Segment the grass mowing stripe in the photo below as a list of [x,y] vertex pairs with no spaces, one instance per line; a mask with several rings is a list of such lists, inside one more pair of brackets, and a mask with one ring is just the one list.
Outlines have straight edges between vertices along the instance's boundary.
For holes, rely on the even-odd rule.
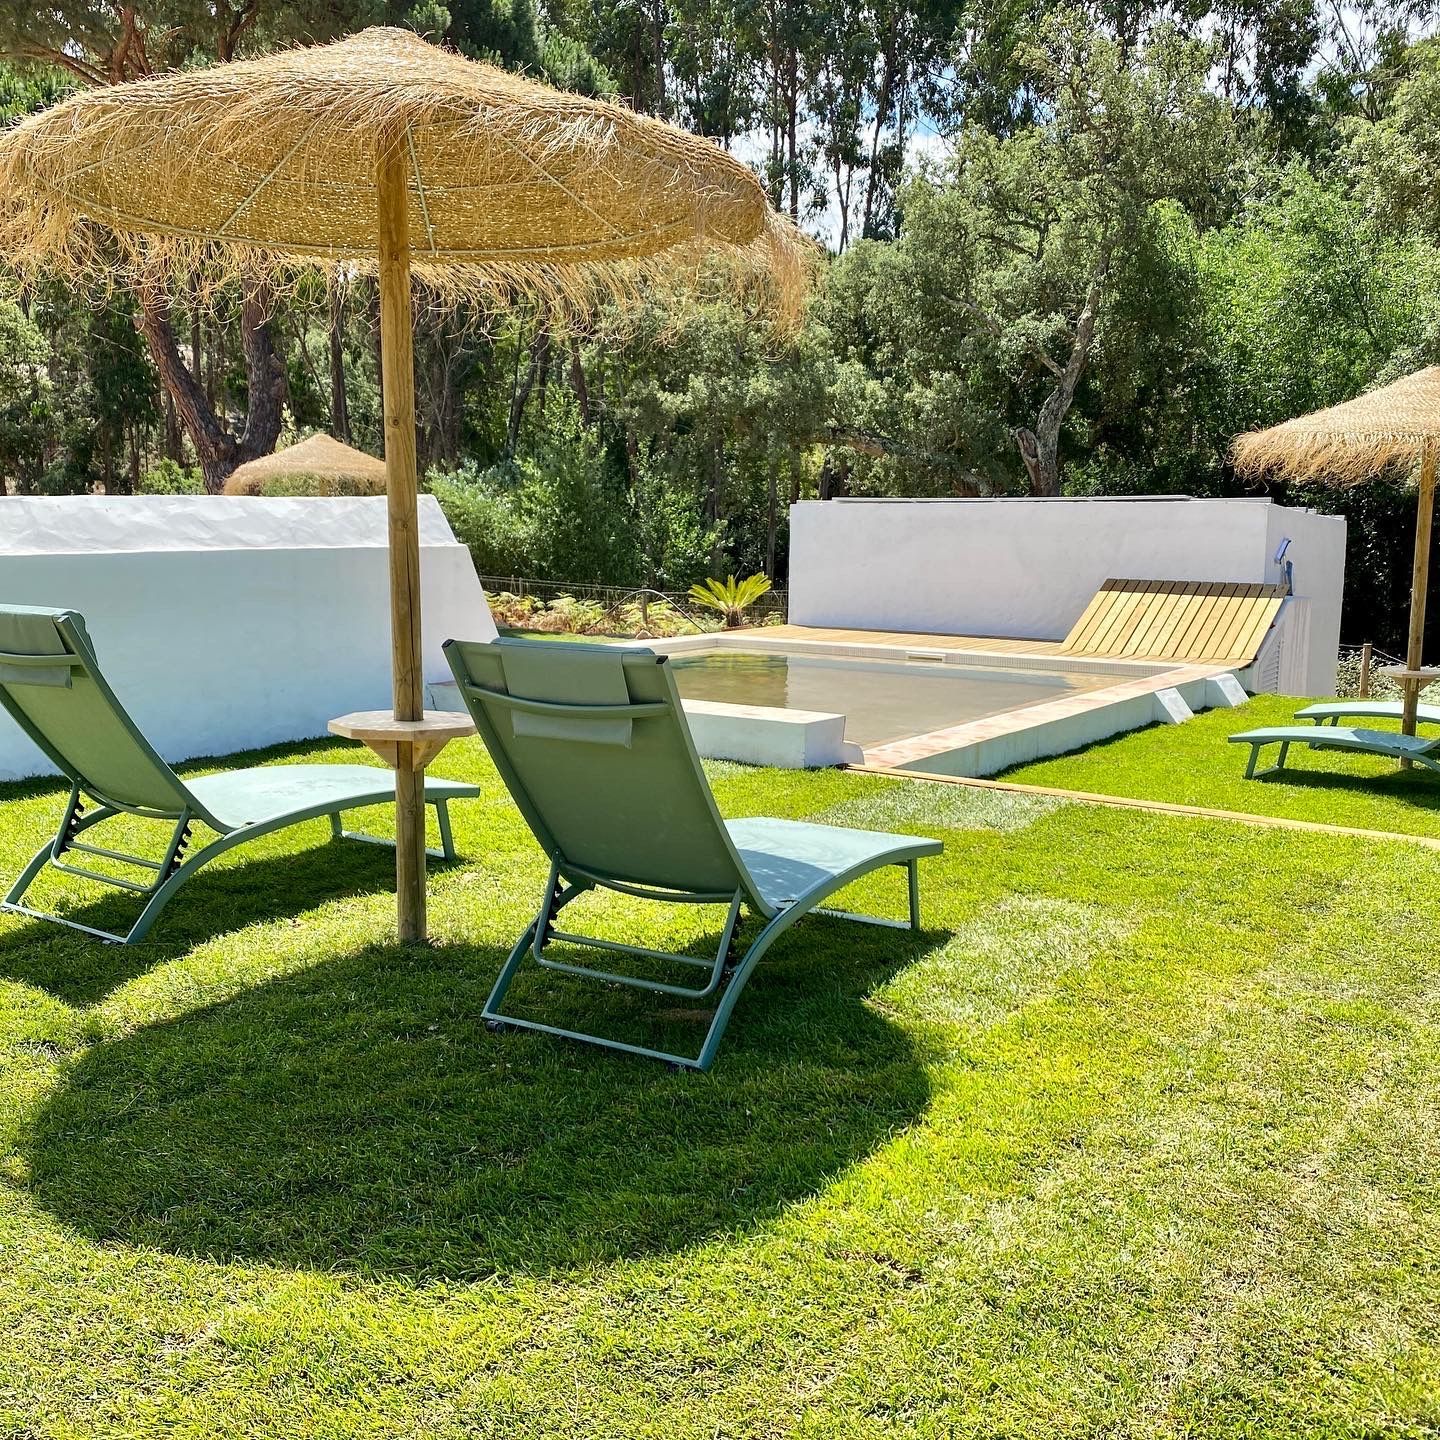
[[[756,974],[716,1072],[699,1078],[534,1037],[490,1036],[474,1021],[480,1000],[544,880],[540,858],[473,743],[446,751],[449,772],[479,780],[490,800],[455,810],[464,865],[432,877],[438,948],[416,956],[386,946],[388,856],[298,832],[196,884],[138,954],[0,920],[0,1333],[0,1433],[31,1436],[695,1437],[1420,1434],[1437,1424],[1435,1174],[1436,978],[1427,958],[1440,916],[1440,860],[1411,848],[1063,805],[1038,812],[897,811],[898,782],[834,772],[807,776],[724,767],[715,784],[725,814],[825,815],[944,834],[947,856],[925,867],[926,933],[912,938],[820,921],[795,928]],[[600,919],[642,944],[704,939],[709,920],[608,902]],[[639,998],[555,987],[535,1003],[662,1030]],[[31,849],[54,796],[0,797],[25,833],[0,828],[0,854]],[[853,898],[883,909],[899,898],[880,876]],[[58,898],[85,910],[89,894],[65,880]]]

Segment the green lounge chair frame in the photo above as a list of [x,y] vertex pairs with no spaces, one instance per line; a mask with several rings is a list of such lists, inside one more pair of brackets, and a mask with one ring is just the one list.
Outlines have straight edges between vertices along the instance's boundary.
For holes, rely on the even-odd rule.
[[[64,926],[111,943],[133,944],[145,936],[170,900],[203,866],[230,849],[307,820],[329,817],[333,837],[393,845],[394,841],[343,829],[344,811],[394,802],[393,775],[376,767],[340,765],[265,766],[182,781],[150,745],[103,677],[82,616],[72,611],[0,605],[0,704],[72,785],[55,837],[36,852],[0,904],[0,909]],[[28,907],[23,898],[46,866],[144,898],[143,910],[127,932],[117,934]],[[79,837],[121,813],[170,824],[170,834],[160,860],[83,841]],[[448,801],[478,796],[478,787],[451,781],[426,780],[426,799],[436,810],[442,846],[428,853],[446,861],[456,859]],[[108,874],[71,861],[68,856],[96,856],[131,868],[145,879]],[[188,854],[197,821],[217,833],[216,838]]]
[[[1296,720],[1309,720],[1318,725],[1336,726],[1343,717],[1352,716],[1364,719],[1393,719],[1398,721],[1403,718],[1403,704],[1398,701],[1344,700],[1312,704],[1296,712]],[[1419,723],[1440,725],[1440,706],[1420,704],[1417,708],[1416,717]]]
[[[701,767],[666,658],[648,650],[503,639],[489,643],[448,641],[445,649],[462,696],[516,804],[552,862],[539,912],[509,953],[482,1013],[493,1029],[515,1026],[704,1071],[711,1067],[738,1000],[761,958],[788,928],[811,911],[910,931],[920,929],[918,860],[942,852],[940,841],[770,819],[722,821]],[[715,1005],[699,1055],[690,1056],[516,1017],[502,1008],[512,983],[527,958],[549,971]],[[726,905],[727,913],[713,958],[679,954],[558,929],[557,916],[582,896],[597,888],[664,903]],[[905,922],[819,909],[820,902],[865,874],[891,865],[906,871],[909,914]],[[548,952],[556,941],[701,970],[694,984],[654,979],[562,961]],[[749,947],[737,954],[737,933],[746,908],[763,922]]]
[[[1276,727],[1238,733],[1229,737],[1230,743],[1249,744],[1251,748],[1245,773],[1247,779],[1261,777],[1283,771],[1291,744],[1300,744],[1316,749],[1341,750],[1412,762],[1440,774],[1440,738],[1429,739],[1406,736],[1401,733],[1317,724],[1310,726]],[[1262,748],[1271,744],[1279,745],[1277,764],[1257,771],[1257,760]]]

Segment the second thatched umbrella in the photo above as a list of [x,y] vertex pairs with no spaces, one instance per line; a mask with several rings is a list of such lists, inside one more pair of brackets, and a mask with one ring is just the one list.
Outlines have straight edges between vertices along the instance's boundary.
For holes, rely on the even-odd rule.
[[328,496],[378,496],[387,493],[386,463],[320,432],[294,445],[239,466],[226,480],[223,493],[230,495],[260,496],[268,493]]
[[[712,143],[619,106],[568,95],[432,46],[408,31],[375,28],[340,42],[82,93],[23,123],[0,141],[0,250],[21,267],[114,272],[134,284],[159,285],[159,278],[286,277],[299,265],[378,275],[390,526],[394,718],[408,726],[423,719],[411,273],[441,294],[500,299],[526,295],[575,309],[607,296],[634,295],[648,279],[713,247],[732,251],[768,280],[775,305],[792,309],[803,290],[807,248],[770,208],[756,176]],[[424,938],[423,745],[399,743],[397,770],[397,891],[401,940]]]
[[1341,486],[1356,486],[1395,468],[1418,469],[1418,501],[1406,667],[1400,681],[1405,699],[1401,729],[1409,736],[1415,733],[1418,695],[1425,681],[1421,671],[1437,472],[1440,467],[1440,367],[1430,367],[1341,404],[1236,438],[1231,454],[1238,471],[1253,474],[1267,474],[1294,480],[1320,479]]

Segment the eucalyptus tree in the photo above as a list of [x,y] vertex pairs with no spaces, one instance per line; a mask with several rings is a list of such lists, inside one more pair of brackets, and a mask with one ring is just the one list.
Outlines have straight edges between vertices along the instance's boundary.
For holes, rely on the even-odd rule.
[[39,492],[46,460],[43,438],[54,420],[54,387],[47,370],[48,348],[43,334],[16,300],[0,291],[0,498],[6,493],[8,479],[22,494]]
[[758,57],[749,47],[738,23],[733,0],[675,0],[667,47],[670,68],[673,118],[697,133],[709,136],[728,148],[739,137],[751,131],[760,116],[760,70]]
[[1032,494],[1053,496],[1061,491],[1060,443],[1063,427],[1115,297],[1140,282],[1146,257],[1158,241],[1162,202],[1174,201],[1206,224],[1220,218],[1236,153],[1233,111],[1206,86],[1211,50],[1162,26],[1133,51],[1071,16],[1058,18],[1028,64],[1048,111],[1045,118],[1004,139],[970,127],[960,132],[955,158],[938,179],[920,181],[907,194],[904,246],[916,254],[918,279],[953,328],[1005,375],[1031,416],[1013,430]]
[[1440,118],[1440,41],[1431,41],[1409,50],[1398,67],[1400,78],[1384,108],[1371,117],[1356,116],[1349,125],[1348,166],[1354,192],[1378,222],[1394,232],[1417,229],[1434,239],[1440,239]]

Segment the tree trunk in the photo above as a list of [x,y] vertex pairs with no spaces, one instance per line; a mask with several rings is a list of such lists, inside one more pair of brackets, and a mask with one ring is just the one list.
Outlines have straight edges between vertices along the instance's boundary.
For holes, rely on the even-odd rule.
[[767,526],[765,574],[773,583],[775,579],[775,562],[778,522],[778,462],[772,459],[767,475]]
[[217,316],[212,315],[210,343],[205,349],[205,363],[204,386],[208,404],[216,416],[222,430],[226,428],[226,419],[223,407],[220,403],[220,375],[222,352],[224,344],[224,332]]
[[284,368],[267,331],[263,301],[257,290],[247,293],[241,308],[241,331],[249,388],[249,407],[243,431],[238,439],[224,429],[204,389],[182,360],[170,316],[168,298],[157,284],[142,287],[137,324],[197,457],[208,493],[220,493],[229,474],[240,464],[272,452],[279,433],[286,390]]
[[101,430],[101,482],[104,494],[111,495],[116,494],[114,454],[114,439],[111,424],[105,423]]
[[197,385],[203,383],[202,350],[202,329],[199,308],[197,306],[191,309],[190,318],[191,344],[191,357],[190,372]]
[[799,216],[798,123],[798,55],[792,50],[788,58],[787,87],[787,154],[789,174],[789,213],[792,220],[798,222]]
[[353,443],[348,407],[343,346],[344,308],[343,297],[338,288],[333,288],[330,295],[329,310],[329,359],[331,406],[331,432],[335,438],[347,444]]
[[582,424],[588,427],[591,423],[591,407],[588,387],[578,337],[572,336],[570,342],[570,373],[571,385],[576,397]]
[[539,358],[538,385],[536,396],[537,409],[542,427],[546,406],[551,368],[551,353],[547,335],[543,353]]
[[1012,432],[1028,476],[1031,494],[1038,497],[1058,497],[1062,491],[1058,452],[1060,434],[1088,359],[1100,303],[1103,298],[1112,247],[1107,241],[1099,252],[1077,324],[1068,359],[1063,367],[1042,356],[1055,379],[1054,387],[1041,406],[1034,430],[1021,428]]
[[173,397],[167,389],[165,395],[165,457],[177,465],[183,462],[183,455],[181,431]]
[[130,494],[138,494],[140,490],[141,466],[140,446],[138,433],[132,428],[129,440],[129,467],[128,478]]
[[506,459],[514,459],[524,414],[535,381],[542,368],[548,364],[550,337],[548,323],[542,319],[531,342],[528,361],[525,367],[523,378],[514,388],[507,432]]
[[665,13],[663,0],[654,0],[652,15],[652,36],[655,82],[654,115],[665,119],[668,109],[668,101],[665,68],[666,45],[665,40]]
[[883,55],[882,77],[877,96],[875,120],[870,155],[861,233],[862,238],[872,238],[872,229],[877,181],[877,166],[884,125],[888,117],[892,99],[892,90],[894,75],[894,50],[892,33],[891,44],[887,45]]
[[241,312],[241,336],[246,368],[249,403],[235,463],[239,464],[272,453],[280,432],[288,388],[284,361],[275,348],[266,318],[268,295],[257,289],[250,289],[245,296]]
[[[384,373],[383,350],[381,339],[379,290],[377,280],[372,283],[370,299],[370,314],[373,339],[377,394],[383,396],[383,377]],[[384,423],[382,414],[379,425],[380,441],[383,450]]]
[[703,511],[706,522],[712,526],[711,572],[719,576],[723,559],[723,457],[721,444],[717,441],[712,443],[707,488]]

